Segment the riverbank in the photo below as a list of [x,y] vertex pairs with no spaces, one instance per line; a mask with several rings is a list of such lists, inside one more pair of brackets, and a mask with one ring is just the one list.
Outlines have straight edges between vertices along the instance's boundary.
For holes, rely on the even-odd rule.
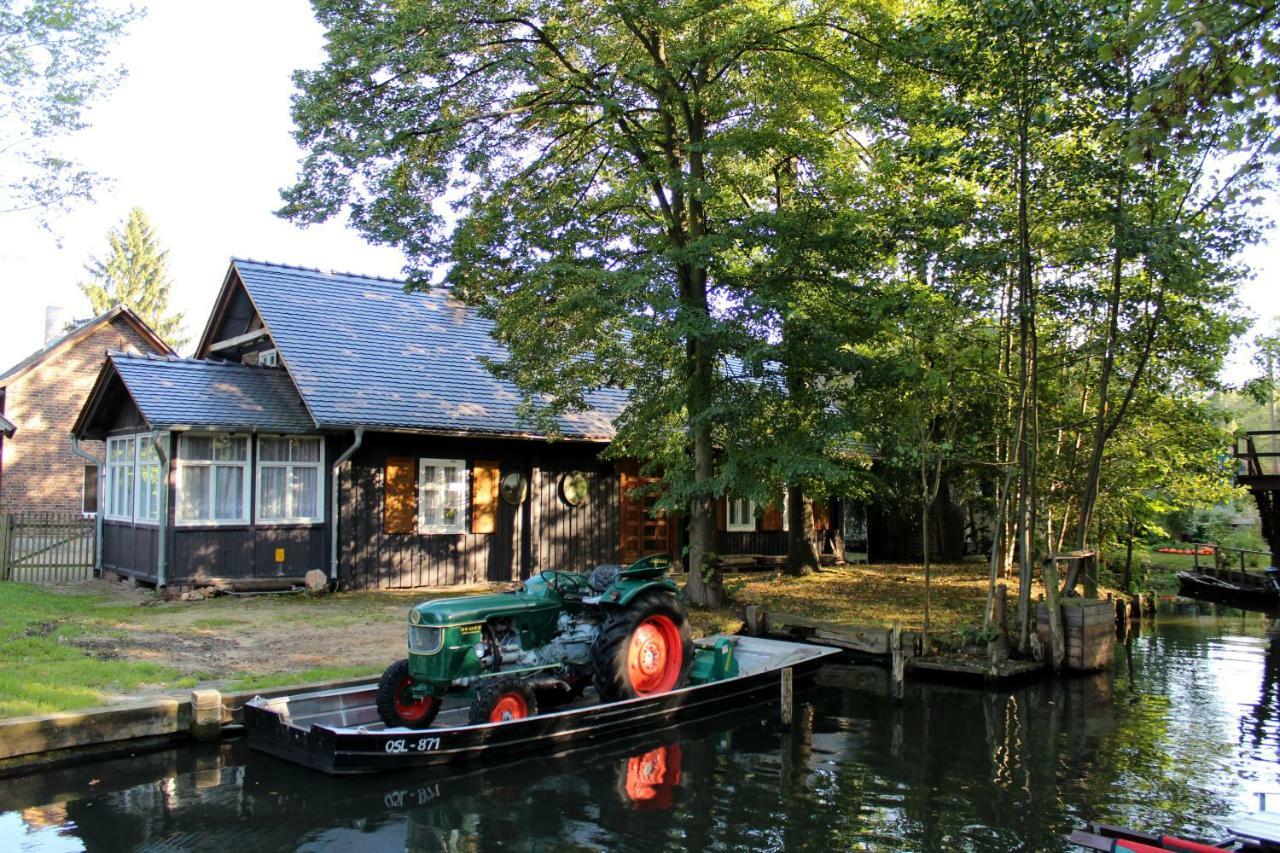
[[[404,614],[410,605],[426,598],[486,591],[494,587],[453,588],[404,592],[357,592],[311,597],[305,595],[221,597],[195,602],[164,602],[152,592],[118,583],[96,582],[47,588],[0,583],[0,654],[7,663],[0,673],[0,717],[50,713],[166,695],[184,695],[197,688],[240,691],[327,680],[379,675],[389,662],[404,655]],[[742,625],[742,607],[754,604],[782,612],[831,621],[919,630],[922,626],[924,591],[922,567],[908,565],[834,566],[800,579],[771,572],[731,575],[725,583],[732,603],[718,610],[691,609],[695,636],[736,632]],[[931,603],[933,632],[942,642],[968,640],[981,623],[986,593],[986,566],[982,562],[933,566]],[[1008,580],[1011,601],[1017,596],[1017,579]]]

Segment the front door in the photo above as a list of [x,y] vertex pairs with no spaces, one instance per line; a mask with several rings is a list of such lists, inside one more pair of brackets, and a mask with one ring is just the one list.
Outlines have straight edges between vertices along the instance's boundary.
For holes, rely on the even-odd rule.
[[676,525],[667,514],[654,514],[653,510],[658,498],[656,494],[636,492],[639,487],[655,482],[657,478],[639,476],[639,465],[633,461],[618,464],[620,499],[620,560],[625,566],[645,556],[656,553],[667,553],[678,558],[674,553],[676,545]]

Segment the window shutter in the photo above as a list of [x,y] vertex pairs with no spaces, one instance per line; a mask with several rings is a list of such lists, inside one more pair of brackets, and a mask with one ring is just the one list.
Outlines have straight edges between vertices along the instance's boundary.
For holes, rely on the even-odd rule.
[[472,480],[472,505],[471,532],[479,534],[495,533],[497,527],[497,516],[499,497],[500,474],[498,461],[473,461]]
[[814,500],[812,503],[812,510],[814,521],[814,527],[816,531],[824,531],[828,529],[829,525],[828,508],[826,502]]
[[770,502],[765,508],[761,517],[760,528],[761,531],[778,531],[782,529],[782,516],[777,502]]
[[621,561],[629,563],[642,556],[643,520],[643,507],[641,501],[633,493],[633,489],[640,485],[638,474],[638,465],[630,460],[617,463],[619,482],[619,548]]
[[727,500],[723,497],[717,498],[716,508],[717,530],[724,531],[727,529]]
[[396,457],[387,457],[385,471],[385,495],[384,534],[406,534],[415,532],[416,499],[415,462],[414,458]]

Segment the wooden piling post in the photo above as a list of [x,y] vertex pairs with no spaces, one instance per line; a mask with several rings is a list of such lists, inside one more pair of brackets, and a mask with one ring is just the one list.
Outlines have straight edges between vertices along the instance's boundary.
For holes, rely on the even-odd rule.
[[1128,621],[1129,622],[1126,604],[1124,598],[1115,598],[1115,616],[1117,633],[1122,636],[1127,633]]
[[782,670],[781,677],[781,712],[780,717],[782,725],[788,728],[792,726],[794,718],[794,693],[793,670],[789,667]]
[[1141,610],[1140,601],[1138,596],[1135,596],[1129,599],[1129,617],[1130,621],[1138,621],[1141,617]]
[[220,691],[212,689],[199,689],[191,692],[191,734],[197,741],[211,741],[220,739],[223,707]]
[[1065,658],[1065,641],[1062,622],[1062,615],[1058,597],[1058,576],[1055,557],[1051,555],[1044,560],[1043,577],[1046,594],[1046,606],[1048,614],[1050,637],[1050,653],[1049,657],[1052,668],[1055,673],[1062,671]]
[[757,605],[747,605],[744,611],[745,628],[748,635],[755,637],[765,637],[768,633],[768,625],[767,612],[764,607]]
[[901,624],[896,621],[890,635],[891,669],[891,695],[894,702],[901,702],[904,696],[905,666],[906,657],[903,644]]

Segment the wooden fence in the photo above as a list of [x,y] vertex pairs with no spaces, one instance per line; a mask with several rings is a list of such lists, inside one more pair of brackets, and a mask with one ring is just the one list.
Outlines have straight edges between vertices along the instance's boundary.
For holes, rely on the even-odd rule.
[[0,515],[0,580],[33,583],[75,582],[91,579],[94,573],[96,550],[95,521],[75,513],[24,512]]

